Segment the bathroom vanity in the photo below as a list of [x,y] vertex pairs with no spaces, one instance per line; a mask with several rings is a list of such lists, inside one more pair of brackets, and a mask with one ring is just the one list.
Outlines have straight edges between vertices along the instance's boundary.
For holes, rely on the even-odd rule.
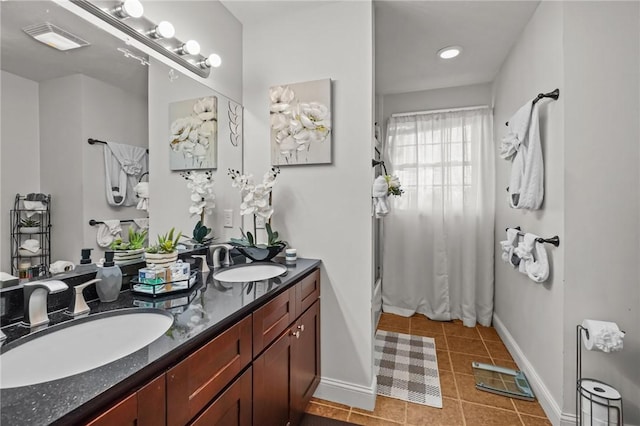
[[[249,283],[225,283],[210,279],[176,301],[142,299],[128,291],[122,292],[118,301],[110,304],[89,303],[93,315],[102,311],[135,307],[156,307],[163,304],[174,317],[174,323],[165,334],[144,348],[109,364],[77,375],[41,384],[0,390],[2,425],[86,424],[91,426],[122,425],[152,426],[165,425],[297,425],[320,380],[320,260],[298,259],[296,266],[289,267],[285,275],[268,280]],[[83,349],[80,341],[77,346],[69,349],[69,357],[74,357]],[[9,346],[18,331],[7,328]],[[52,325],[62,321],[59,314],[51,314]],[[46,354],[42,354],[42,362],[46,362]]]

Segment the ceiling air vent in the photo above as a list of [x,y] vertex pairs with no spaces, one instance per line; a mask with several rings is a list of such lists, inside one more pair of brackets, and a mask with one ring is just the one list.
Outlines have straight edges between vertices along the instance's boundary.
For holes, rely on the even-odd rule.
[[23,31],[35,39],[56,49],[64,51],[82,47],[84,46],[88,46],[90,43],[53,24],[47,22],[39,24],[36,24],[23,28]]

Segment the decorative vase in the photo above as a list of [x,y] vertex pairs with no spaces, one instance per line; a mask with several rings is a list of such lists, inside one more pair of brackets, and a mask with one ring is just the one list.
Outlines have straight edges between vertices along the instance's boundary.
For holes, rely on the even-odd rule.
[[175,251],[170,253],[145,253],[145,259],[147,266],[154,265],[163,267],[167,267],[173,264],[177,261],[178,253],[179,252]]
[[142,260],[144,251],[144,247],[140,249],[130,250],[116,250],[114,253],[114,262],[117,264],[121,264],[123,263]]
[[287,246],[283,242],[276,245],[272,246],[264,247],[254,247],[256,246],[249,247],[231,243],[235,248],[244,255],[253,261],[270,261]]

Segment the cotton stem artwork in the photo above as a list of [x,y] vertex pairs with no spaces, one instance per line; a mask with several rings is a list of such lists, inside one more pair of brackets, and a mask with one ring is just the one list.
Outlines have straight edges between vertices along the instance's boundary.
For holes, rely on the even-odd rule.
[[331,163],[332,155],[331,91],[331,79],[324,79],[315,81],[270,87],[270,96],[271,156],[273,165],[287,165],[324,164]]
[[170,170],[177,170],[215,169],[217,165],[217,149],[218,127],[217,97],[212,97],[201,98],[171,103],[169,107],[170,124]]

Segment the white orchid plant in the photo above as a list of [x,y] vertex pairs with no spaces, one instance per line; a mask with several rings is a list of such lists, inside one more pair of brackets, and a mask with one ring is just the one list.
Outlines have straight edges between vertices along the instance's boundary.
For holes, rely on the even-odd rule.
[[388,195],[401,196],[405,191],[401,188],[401,184],[398,176],[394,175],[384,175],[385,180],[388,186]]
[[185,159],[191,159],[194,167],[209,167],[214,165],[209,162],[211,148],[213,150],[213,143],[217,130],[217,119],[216,114],[217,100],[214,96],[200,99],[194,104],[192,114],[186,117],[176,119],[171,125],[170,147],[173,151],[182,153]]
[[215,195],[213,192],[213,187],[214,183],[211,171],[202,172],[196,171],[190,171],[181,174],[188,181],[187,186],[191,193],[190,199],[192,204],[189,207],[189,212],[192,217],[200,216],[202,222],[205,214],[210,215],[215,207]]
[[242,216],[253,215],[253,223],[254,233],[248,232],[245,234],[243,230],[243,239],[231,239],[231,241],[244,246],[257,246],[257,217],[261,217],[265,221],[265,225],[268,235],[268,246],[274,246],[282,243],[278,238],[278,233],[272,231],[268,222],[274,211],[272,204],[272,189],[280,172],[279,167],[273,167],[267,172],[266,172],[261,183],[256,184],[251,174],[246,175],[242,174],[237,170],[229,169],[228,174],[231,178],[233,187],[239,188],[242,197],[242,201],[240,207],[240,213]]
[[298,157],[298,153],[309,151],[313,144],[324,142],[331,131],[331,119],[328,107],[320,102],[296,102],[294,90],[287,86],[278,86],[270,89],[270,98],[271,102],[270,113],[270,121],[280,153],[284,157],[285,161],[290,162]]

